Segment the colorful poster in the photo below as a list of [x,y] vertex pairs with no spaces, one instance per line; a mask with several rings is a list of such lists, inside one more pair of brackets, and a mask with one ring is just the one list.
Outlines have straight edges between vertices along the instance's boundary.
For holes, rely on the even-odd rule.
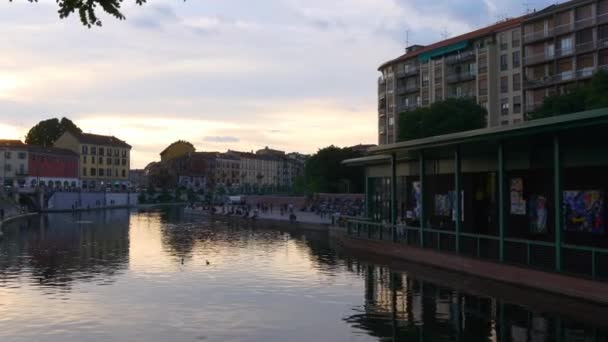
[[547,201],[545,196],[537,195],[531,195],[528,208],[529,206],[530,229],[531,233],[547,233],[547,218],[548,214],[547,207]]
[[451,205],[449,196],[446,194],[436,194],[435,197],[435,215],[437,216],[441,216],[450,217],[451,213]]
[[511,207],[509,212],[514,215],[526,215],[526,202],[523,198],[523,182],[522,178],[512,178],[510,181],[510,203]]
[[414,205],[413,215],[412,219],[416,220],[420,219],[420,215],[422,208],[422,191],[421,184],[419,181],[415,181],[413,182],[412,183],[412,192],[411,194],[413,199]]
[[605,218],[604,211],[604,195],[602,191],[574,191],[563,191],[564,215],[564,228],[569,231],[599,233],[604,233],[604,222]]
[[[456,198],[455,196],[456,192],[454,191],[450,191],[449,194],[451,213],[452,217],[452,221],[456,221]],[[461,221],[464,221],[464,191],[461,191],[461,201],[460,199],[461,207]]]

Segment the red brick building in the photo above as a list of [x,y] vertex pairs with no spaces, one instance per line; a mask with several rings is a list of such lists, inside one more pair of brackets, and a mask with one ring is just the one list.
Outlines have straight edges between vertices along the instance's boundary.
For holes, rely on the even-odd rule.
[[41,186],[57,188],[75,188],[80,186],[78,171],[79,171],[79,156],[74,152],[66,149],[41,147],[37,146],[28,146],[29,156],[28,160],[29,166],[29,175],[26,181],[26,186],[31,187]]

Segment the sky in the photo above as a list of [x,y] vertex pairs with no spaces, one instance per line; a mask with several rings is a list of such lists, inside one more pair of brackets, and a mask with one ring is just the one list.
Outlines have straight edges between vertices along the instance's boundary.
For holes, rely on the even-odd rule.
[[[428,44],[442,39],[443,35],[454,36],[496,22],[501,18],[522,15],[526,9],[525,1],[491,0],[189,0],[152,0],[142,8],[127,0],[122,7],[127,20],[121,21],[102,15],[103,27],[85,28],[76,16],[62,20],[58,19],[56,0],[42,0],[33,4],[25,0],[0,1],[0,138],[23,139],[28,130],[40,120],[55,117],[69,117],[86,132],[118,136],[132,145],[132,167],[140,168],[159,158],[158,153],[171,142],[180,139],[189,140],[199,151],[256,150],[266,146],[291,152],[313,153],[320,148],[331,145],[344,146],[377,142],[377,66],[402,54],[406,44]],[[554,2],[550,0],[528,0],[526,7],[540,9]]]

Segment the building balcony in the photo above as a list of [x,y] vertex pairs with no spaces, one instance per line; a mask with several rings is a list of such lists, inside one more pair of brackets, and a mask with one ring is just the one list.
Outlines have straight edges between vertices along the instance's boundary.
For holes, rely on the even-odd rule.
[[597,23],[600,24],[608,23],[608,13],[604,13],[597,16]]
[[471,50],[470,51],[466,51],[458,54],[446,57],[444,61],[447,65],[455,64],[470,61],[475,59],[475,51]]
[[591,42],[587,42],[579,44],[576,45],[576,53],[583,53],[595,50],[597,46],[596,41],[589,41]]
[[523,38],[524,43],[529,43],[549,38],[553,36],[553,30],[552,28],[544,31],[535,32],[524,35]]
[[418,74],[420,70],[419,67],[411,67],[413,68],[409,68],[406,70],[402,70],[397,72],[396,74],[397,78],[404,78],[414,76]]
[[472,99],[476,98],[476,95],[474,90],[464,90],[459,92],[453,91],[448,92],[447,97],[450,98],[467,98]]
[[378,82],[379,85],[383,85],[386,84],[386,79],[383,77],[379,77]]
[[412,111],[420,107],[420,104],[416,103],[412,104],[399,104],[397,107],[397,111],[400,113],[405,112]]
[[386,109],[379,109],[379,117],[382,118],[386,116]]
[[568,47],[566,48],[556,49],[555,52],[555,58],[559,58],[568,56],[573,54],[575,50],[573,47]]
[[418,92],[420,89],[419,85],[415,84],[417,85],[411,85],[402,87],[398,87],[396,91],[397,94],[400,95],[408,94]]
[[555,54],[552,54],[547,51],[548,52],[545,52],[529,56],[524,56],[523,61],[524,65],[529,65],[543,63],[552,59],[555,58]]
[[577,30],[580,29],[592,26],[596,23],[596,18],[594,17],[590,17],[586,18],[575,21],[574,25]]
[[598,48],[600,49],[604,48],[608,48],[608,37],[604,38],[600,38],[597,42]]
[[575,27],[575,24],[573,23],[565,23],[567,24],[562,24],[554,27],[553,30],[555,35],[559,35],[567,33],[574,31]]
[[446,82],[449,83],[455,83],[469,81],[474,80],[476,77],[476,73],[473,71],[467,71],[465,72],[456,73],[452,74],[448,74],[446,77]]
[[386,97],[386,93],[384,89],[384,88],[380,89],[379,88],[378,94],[378,98],[381,100],[385,98]]

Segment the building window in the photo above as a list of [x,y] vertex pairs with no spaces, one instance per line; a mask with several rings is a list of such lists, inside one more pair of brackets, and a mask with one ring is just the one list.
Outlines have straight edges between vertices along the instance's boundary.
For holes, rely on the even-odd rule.
[[126,170],[123,169],[122,172],[122,177],[125,178],[126,176]]
[[505,126],[509,124],[510,123],[506,120],[502,120],[504,121],[501,121],[501,126]]
[[123,150],[122,153],[122,157],[125,158],[127,154],[126,150]]
[[521,74],[517,73],[518,74],[513,74],[513,91],[517,91],[521,90]]
[[507,93],[509,89],[509,77],[507,76],[502,76],[500,80],[500,89],[501,93]]
[[84,145],[82,147],[82,154],[84,155],[88,154],[88,146]]
[[120,165],[120,159],[116,158],[114,160],[114,165],[118,165],[116,166]]
[[501,100],[501,115],[508,115],[509,113],[509,100],[508,98],[504,98],[502,99]]
[[86,164],[87,162],[87,156],[85,155],[83,155],[82,159],[83,157],[83,164]]
[[5,159],[11,159],[12,157],[12,152],[10,151],[6,151],[5,154]]
[[98,172],[99,172],[99,176],[102,177],[104,176],[104,169],[102,168],[100,168]]
[[97,153],[96,147],[92,146],[90,149],[90,154],[92,155],[96,155]]
[[500,56],[500,70],[503,71],[507,70],[508,68],[508,55],[504,54]]
[[103,165],[103,157],[98,157],[98,163],[101,165]]
[[115,177],[118,177],[118,169],[113,170],[115,171]]
[[[394,124],[394,119],[393,117],[389,117],[388,124],[388,125],[392,127]],[[125,161],[127,160],[122,160]]]
[[18,159],[22,159],[20,160],[26,159],[26,153],[24,152],[18,152]]
[[508,41],[506,35],[506,33],[502,32],[499,37],[500,41],[500,49],[503,50],[507,50],[508,48]]
[[513,98],[513,112],[514,114],[518,114],[521,113],[522,104],[521,103],[521,96],[516,96],[514,97]]
[[112,165],[112,158],[108,157],[107,159],[106,157],[106,164],[108,165]]
[[105,149],[102,147],[100,147],[99,150],[99,154],[100,156],[104,156],[105,154]]
[[95,168],[91,168],[90,171],[90,175],[92,176],[96,176],[96,170]]
[[107,173],[105,173],[109,176],[107,177],[111,177],[112,173],[112,169],[111,168],[107,168]]
[[512,31],[512,47],[515,48],[520,46],[520,37],[521,33],[519,29],[516,29]]
[[82,171],[83,176],[87,176],[87,169],[85,168],[83,168]]
[[122,166],[126,166],[127,162],[127,159],[122,159]]
[[119,156],[119,150],[118,149],[114,149],[114,155],[115,157]]
[[519,68],[521,63],[520,62],[520,52],[518,51],[516,51],[512,53],[512,64],[513,68]]

